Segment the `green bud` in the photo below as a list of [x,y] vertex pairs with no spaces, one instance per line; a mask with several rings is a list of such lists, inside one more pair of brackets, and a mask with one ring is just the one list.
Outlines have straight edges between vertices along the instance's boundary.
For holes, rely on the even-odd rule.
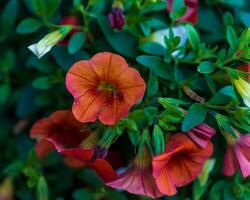
[[165,141],[164,134],[161,129],[160,126],[156,124],[154,127],[153,132],[153,140],[155,152],[156,155],[160,154],[164,152],[165,152]]

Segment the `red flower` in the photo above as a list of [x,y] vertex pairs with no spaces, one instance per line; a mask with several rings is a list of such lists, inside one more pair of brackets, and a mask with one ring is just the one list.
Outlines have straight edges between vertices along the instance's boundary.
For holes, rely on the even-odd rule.
[[[239,66],[239,70],[243,70],[242,71],[250,73],[250,63],[245,63]],[[250,74],[248,77],[248,80],[250,80]]]
[[[82,123],[81,123],[75,119],[71,111],[69,110],[60,110],[53,113],[48,117],[42,119],[36,122],[31,129],[30,133],[30,137],[32,138],[36,138],[37,140],[36,146],[35,146],[37,154],[40,159],[44,158],[47,155],[54,149],[53,145],[48,141],[47,142],[47,137],[50,135],[55,134],[59,134],[67,140],[68,140],[73,144],[77,143],[80,139],[81,142],[89,133],[90,132],[81,132],[81,128],[83,128],[83,127]],[[74,141],[71,137],[70,137],[73,133],[76,136]]]
[[[185,14],[176,21],[180,22],[189,22],[193,24],[195,24],[197,23],[198,13],[198,0],[185,0],[185,4],[187,8],[187,10]],[[167,10],[169,13],[171,12],[173,8],[173,4],[174,0],[168,0],[168,5]]]
[[[76,17],[74,16],[67,16],[63,18],[59,23],[61,25],[73,25],[78,26],[80,25]],[[73,28],[62,41],[59,42],[59,44],[64,45],[68,45],[70,39],[72,35],[73,35],[79,31],[78,29]]]
[[191,129],[188,133],[189,137],[198,145],[203,148],[206,148],[212,136],[216,133],[214,129],[208,125],[204,123],[203,123]]
[[152,168],[151,157],[146,147],[143,148],[141,155],[137,155],[132,166],[130,167],[124,172],[120,174],[119,175],[117,179],[113,181],[106,184],[107,185],[113,188],[126,190],[127,191],[131,193],[136,194],[148,196],[153,198],[157,198],[158,197],[163,196],[157,187],[154,179],[152,175]]
[[68,72],[66,78],[66,86],[68,90],[74,97],[74,102],[72,110],[75,117],[82,122],[93,122],[99,119],[103,124],[114,125],[118,120],[127,115],[129,110],[144,94],[146,86],[144,81],[137,70],[128,66],[127,62],[119,55],[107,52],[102,53],[99,53],[92,57],[92,59],[78,62],[73,65]]
[[155,179],[160,192],[166,195],[174,195],[177,191],[176,187],[180,187],[188,184],[194,180],[199,175],[202,170],[204,162],[210,157],[213,151],[213,146],[211,142],[209,142],[206,148],[201,148],[197,145],[185,134],[179,133],[173,135],[166,145],[166,149],[165,153],[160,155],[153,158],[153,175]]
[[[90,167],[96,171],[97,173],[105,182],[114,180],[117,176],[116,172],[114,171],[112,167],[107,161],[102,158],[106,156],[106,152],[104,152],[101,156],[100,151],[96,152],[96,145],[98,141],[98,137],[97,133],[93,132],[84,140],[80,140],[79,139],[77,143],[71,143],[69,139],[65,137],[62,137],[60,133],[55,134],[51,134],[48,138],[49,141],[54,145],[58,152],[66,156],[66,161],[69,165],[76,166],[82,166],[86,165]],[[70,135],[71,140],[78,140],[77,135],[73,134]]]
[[239,135],[238,139],[233,138],[229,135],[227,136],[231,137],[231,141],[229,141],[224,158],[223,167],[223,174],[227,176],[232,176],[238,169],[244,178],[250,175],[250,134],[246,134],[244,135]]

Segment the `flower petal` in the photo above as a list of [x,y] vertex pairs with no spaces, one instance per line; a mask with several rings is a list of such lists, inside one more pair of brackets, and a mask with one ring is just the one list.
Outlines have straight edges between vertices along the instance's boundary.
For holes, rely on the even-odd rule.
[[127,115],[130,107],[130,105],[128,105],[122,101],[118,99],[112,99],[110,103],[100,112],[99,116],[99,120],[103,123],[108,125],[112,125],[116,123],[119,119]]
[[78,98],[88,91],[92,89],[96,89],[97,86],[99,82],[99,79],[92,66],[90,62],[88,61],[80,61],[76,63],[71,67],[66,76],[66,86],[68,90],[73,96],[76,100]]
[[50,121],[49,118],[45,118],[38,120],[32,127],[30,133],[30,137],[33,138],[40,139],[46,136],[50,131],[50,129],[53,124],[54,123]]
[[110,82],[112,83],[119,78],[120,74],[125,71],[128,67],[128,65],[125,59],[119,55],[108,52],[101,52],[103,53],[98,53],[95,55],[94,55],[90,61],[92,64],[95,71],[100,79],[100,80]]
[[154,198],[162,196],[156,185],[152,175],[152,170],[149,168],[145,168],[143,169],[139,167],[131,166],[130,168],[123,173],[119,175],[117,179],[113,181],[106,184],[107,185],[113,188],[126,190],[127,191],[134,194],[143,195],[150,196],[148,197]]
[[106,97],[105,93],[98,92],[92,91],[88,91],[78,99],[75,99],[75,101],[72,108],[72,111],[77,120],[81,121],[82,122],[93,122],[97,120],[98,116],[101,111],[105,106],[107,101],[107,97]]
[[176,190],[175,184],[172,179],[171,180],[170,174],[169,174],[167,169],[165,169],[161,171],[160,175],[156,178],[155,177],[156,183],[160,192],[166,195],[167,195],[171,196],[176,194],[177,192],[177,188]]
[[48,141],[45,139],[41,139],[43,140],[38,141],[35,146],[36,152],[39,159],[43,159],[50,153],[54,150],[54,146]]

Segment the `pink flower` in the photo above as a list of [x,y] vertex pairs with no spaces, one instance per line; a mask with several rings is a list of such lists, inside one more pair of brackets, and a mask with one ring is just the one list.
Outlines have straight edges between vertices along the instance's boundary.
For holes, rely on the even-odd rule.
[[242,176],[245,178],[250,175],[250,134],[244,134],[246,135],[241,135],[236,139],[231,136],[227,135],[230,140],[228,140],[228,144],[224,158],[223,167],[222,173],[227,176],[232,176],[235,172],[239,170]]
[[154,179],[152,175],[152,170],[151,157],[146,147],[144,147],[141,153],[142,154],[137,155],[132,166],[131,166],[124,172],[120,174],[119,174],[117,179],[111,182],[107,183],[107,185],[113,188],[126,190],[127,191],[134,194],[143,195],[148,196],[152,198],[155,198],[163,196],[157,187]]
[[213,128],[208,125],[204,123],[203,123],[191,129],[188,133],[189,137],[201,147],[204,148],[207,146],[211,138],[216,132]]

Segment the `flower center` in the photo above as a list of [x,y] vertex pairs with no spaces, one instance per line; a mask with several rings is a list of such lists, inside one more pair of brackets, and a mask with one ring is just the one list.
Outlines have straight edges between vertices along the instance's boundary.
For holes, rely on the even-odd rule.
[[105,81],[101,81],[98,86],[98,90],[101,91],[113,92],[114,94],[116,91],[116,87],[112,84]]

